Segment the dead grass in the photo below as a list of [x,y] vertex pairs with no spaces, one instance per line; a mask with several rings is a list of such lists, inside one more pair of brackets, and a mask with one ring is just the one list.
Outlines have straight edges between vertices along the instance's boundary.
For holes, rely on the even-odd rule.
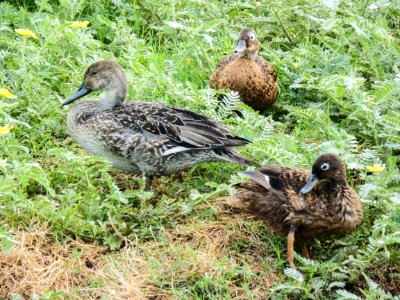
[[101,279],[104,283],[103,287],[96,290],[102,295],[112,296],[112,299],[167,299],[168,294],[150,284],[150,270],[148,265],[137,253],[132,246],[124,247],[118,254],[112,256],[108,256],[103,259],[102,269],[96,271],[96,278]]
[[[243,216],[235,215],[221,214],[219,220],[213,222],[197,220],[190,224],[179,225],[172,231],[165,232],[166,239],[163,243],[155,242],[149,242],[141,246],[141,254],[149,256],[148,261],[153,262],[153,270],[157,269],[157,275],[153,274],[158,285],[163,286],[167,289],[181,289],[186,288],[205,278],[212,278],[213,282],[229,282],[229,293],[232,299],[248,299],[242,283],[247,283],[251,289],[253,299],[266,299],[270,288],[277,280],[276,267],[265,241],[245,227]],[[243,242],[255,242],[237,252],[235,244]],[[245,279],[239,270],[247,273]],[[254,279],[249,282],[249,278]]]
[[133,247],[126,247],[119,254],[104,256],[106,248],[77,241],[72,241],[61,245],[51,240],[46,229],[36,229],[30,232],[17,232],[14,238],[19,242],[6,257],[0,252],[0,297],[6,298],[12,293],[21,295],[25,299],[30,299],[33,294],[41,295],[46,291],[63,291],[65,299],[94,299],[106,296],[112,299],[147,299],[152,296],[164,294],[148,284],[150,274],[146,263],[137,254]]
[[36,228],[29,232],[23,231],[17,232],[13,238],[19,242],[8,255],[0,254],[0,297],[9,297],[12,293],[21,295],[25,299],[30,299],[33,294],[42,295],[46,291],[63,291],[61,299],[98,299],[105,297],[112,299],[176,299],[173,290],[190,290],[192,286],[206,278],[211,278],[214,283],[222,285],[233,299],[246,299],[246,290],[242,283],[246,283],[251,290],[253,299],[265,299],[269,292],[269,288],[279,281],[276,265],[267,240],[262,235],[264,225],[249,221],[250,217],[221,210],[217,220],[191,220],[187,223],[179,225],[173,230],[165,231],[161,241],[154,240],[134,245],[127,241],[127,246],[116,252],[108,252],[107,248],[78,241],[71,241],[60,244],[52,240],[46,228]]

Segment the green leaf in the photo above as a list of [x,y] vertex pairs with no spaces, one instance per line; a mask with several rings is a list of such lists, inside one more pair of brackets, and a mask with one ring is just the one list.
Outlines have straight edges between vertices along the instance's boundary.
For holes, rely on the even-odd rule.
[[13,239],[11,233],[0,229],[0,243],[2,250],[5,255],[8,255],[11,251],[14,245],[18,244],[19,242]]
[[352,293],[342,289],[341,290],[337,290],[336,293],[338,295],[336,299],[341,300],[360,300],[362,299],[358,296]]
[[42,168],[38,163],[15,163],[15,175],[17,179],[23,188],[26,188],[29,184],[31,180],[38,182],[41,185],[50,193],[53,197],[55,194],[54,190],[50,187],[50,183],[47,175]]

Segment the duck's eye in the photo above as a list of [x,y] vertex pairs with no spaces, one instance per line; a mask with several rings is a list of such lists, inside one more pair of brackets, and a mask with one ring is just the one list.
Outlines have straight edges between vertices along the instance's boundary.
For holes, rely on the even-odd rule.
[[97,74],[97,72],[96,71],[92,71],[91,74],[91,76],[93,76]]
[[323,163],[321,166],[321,170],[325,171],[329,169],[330,166],[329,163]]
[[253,34],[252,34],[249,36],[251,40],[254,40],[255,39],[255,35]]

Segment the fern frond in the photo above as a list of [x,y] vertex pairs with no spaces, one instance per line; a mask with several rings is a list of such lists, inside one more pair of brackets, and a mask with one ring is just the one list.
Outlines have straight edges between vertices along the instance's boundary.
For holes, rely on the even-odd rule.
[[346,283],[345,282],[341,282],[335,281],[333,282],[332,282],[328,285],[327,289],[330,290],[333,288],[341,288],[345,287]]
[[320,278],[313,278],[311,281],[311,285],[315,293],[316,292],[321,291],[321,290],[325,290],[328,284],[327,281]]
[[284,270],[284,274],[290,278],[296,280],[294,281],[300,282],[298,283],[304,282],[304,278],[302,274],[297,270],[295,270],[291,268],[287,268]]
[[365,148],[361,154],[360,152],[359,158],[361,162],[364,166],[376,164],[382,164],[382,162],[380,158],[379,159],[378,154],[376,150],[372,150],[367,148],[366,149]]
[[292,106],[287,106],[286,108],[291,112],[287,115],[290,117],[295,117],[296,120],[306,121],[307,122],[312,122],[325,123],[330,120],[328,120],[328,115],[324,114],[322,110],[313,108],[303,108]]
[[367,299],[371,299],[372,296],[373,298],[374,299],[393,299],[393,296],[389,293],[385,292],[377,283],[370,278],[364,273],[362,273],[368,285],[368,291],[363,291],[363,293],[366,297]]
[[223,100],[224,105],[230,110],[233,111],[231,110],[237,109],[237,108],[240,102],[241,104],[241,99],[238,92],[234,91],[229,91],[224,95]]
[[394,111],[389,114],[385,115],[384,114],[381,118],[382,121],[392,126],[393,127],[389,128],[397,131],[400,131],[400,114]]
[[332,272],[331,274],[332,278],[334,278],[336,280],[347,280],[348,276],[348,275],[343,273],[337,272]]
[[354,294],[343,289],[339,290],[337,290],[336,293],[339,296],[335,299],[342,300],[360,300],[362,299],[358,296]]
[[371,279],[364,273],[362,273],[368,285],[369,289],[371,289],[375,290],[379,288],[379,286],[376,282]]
[[384,83],[383,85],[376,87],[375,86],[375,90],[373,94],[374,98],[374,102],[380,105],[385,105],[385,106],[392,102],[392,97],[393,97],[398,94],[398,84],[394,83]]
[[296,255],[296,259],[297,259],[303,264],[307,266],[317,266],[319,263],[315,260],[314,260],[300,256],[299,254],[297,257]]

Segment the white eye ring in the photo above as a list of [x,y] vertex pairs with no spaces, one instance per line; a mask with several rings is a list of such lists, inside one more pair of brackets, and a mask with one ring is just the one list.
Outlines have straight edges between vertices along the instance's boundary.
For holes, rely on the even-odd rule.
[[321,166],[321,170],[325,171],[329,169],[330,167],[329,163],[323,163]]
[[251,38],[249,39],[254,40],[255,39],[255,35],[253,34],[252,34],[248,36]]

